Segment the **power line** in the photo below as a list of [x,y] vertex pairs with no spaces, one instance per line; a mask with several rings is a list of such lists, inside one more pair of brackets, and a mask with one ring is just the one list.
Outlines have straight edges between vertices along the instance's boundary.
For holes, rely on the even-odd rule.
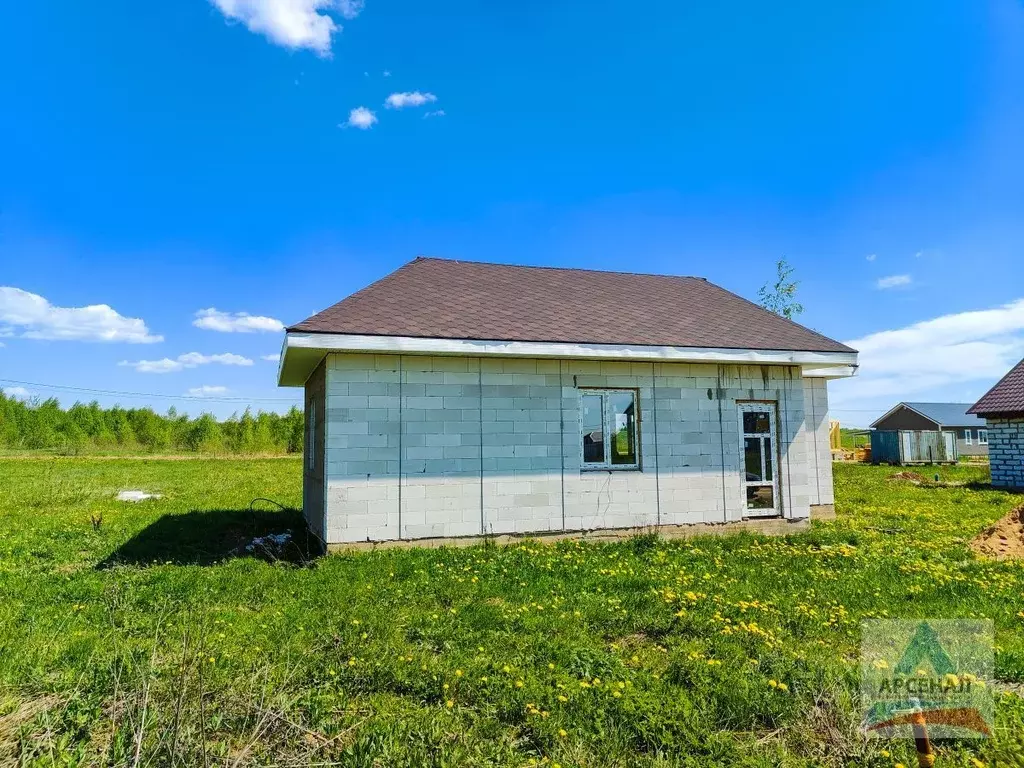
[[86,388],[67,385],[57,385],[0,378],[0,382],[5,383],[58,391],[65,391],[99,395],[141,398],[157,398],[192,401],[211,402],[245,403],[250,402],[278,402],[295,404],[297,400],[289,398],[269,398],[253,397],[249,398],[184,395],[176,395],[119,391]]
[[[185,395],[176,395],[107,390],[78,387],[67,385],[56,385],[0,378],[1,383],[20,385],[59,391],[67,391],[101,395],[144,398],[156,398],[211,402],[280,402],[295,403],[296,399],[286,398],[251,397],[250,398]],[[877,413],[885,409],[879,408],[864,409],[830,407],[828,412],[867,413]]]
[[879,412],[885,410],[882,408],[867,409],[863,409],[840,408],[830,407],[828,412],[850,412],[873,413]]

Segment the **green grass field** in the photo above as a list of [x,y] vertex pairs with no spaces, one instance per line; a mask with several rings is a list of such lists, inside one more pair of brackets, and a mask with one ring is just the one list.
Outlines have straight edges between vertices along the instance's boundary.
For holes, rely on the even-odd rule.
[[[334,555],[306,561],[298,548],[289,562],[268,562],[238,553],[237,544],[254,535],[298,526],[297,511],[248,511],[253,497],[300,505],[299,460],[131,460],[76,458],[0,462],[0,764],[139,765],[564,766],[680,766],[915,765],[912,744],[863,740],[857,730],[858,621],[870,617],[992,617],[997,627],[998,718],[994,740],[942,744],[938,766],[1019,765],[1024,761],[1024,704],[1014,691],[1024,680],[1024,566],[977,560],[965,542],[1022,500],[984,487],[984,468],[942,468],[943,480],[975,481],[966,487],[927,487],[891,480],[892,468],[837,465],[837,519],[790,538],[740,536],[667,542],[647,535],[613,544],[559,543]],[[121,487],[160,491],[165,498],[131,506],[111,498]]]

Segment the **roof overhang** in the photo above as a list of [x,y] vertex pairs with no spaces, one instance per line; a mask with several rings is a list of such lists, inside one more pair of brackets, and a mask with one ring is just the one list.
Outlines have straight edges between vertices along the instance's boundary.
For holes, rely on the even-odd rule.
[[1011,420],[1016,420],[1024,418],[1024,410],[996,411],[986,411],[983,412],[969,411],[974,415],[983,420],[998,420],[1002,419]]
[[324,357],[331,353],[351,353],[491,357],[505,357],[666,362],[695,362],[728,364],[800,366],[807,377],[841,378],[855,375],[857,368],[857,352],[825,352],[778,350],[757,350],[581,343],[484,340],[287,332],[280,357],[278,380],[279,386],[302,386]]

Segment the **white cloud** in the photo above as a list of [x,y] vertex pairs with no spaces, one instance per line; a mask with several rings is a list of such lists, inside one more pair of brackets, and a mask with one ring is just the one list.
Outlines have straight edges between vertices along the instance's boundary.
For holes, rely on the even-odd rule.
[[374,112],[363,106],[359,106],[351,110],[347,122],[340,127],[354,127],[363,130],[369,129],[374,124],[379,122]]
[[424,113],[424,119],[436,117],[442,117],[446,115],[445,111],[442,109],[438,109],[440,110],[431,111]]
[[363,8],[363,0],[210,0],[230,20],[242,22],[251,32],[264,35],[273,42],[291,49],[308,48],[323,56],[330,56],[333,35],[343,28],[331,14],[347,19],[355,18]]
[[217,385],[203,385],[201,386],[188,389],[186,395],[194,397],[205,397],[225,394],[229,391],[226,387]]
[[66,308],[55,306],[41,296],[13,287],[0,287],[0,336],[10,337],[15,335],[31,339],[137,343],[152,343],[162,341],[162,336],[151,334],[142,319],[124,317],[105,304]]
[[868,254],[865,258],[866,258],[866,260],[870,262],[874,262],[877,258],[877,254]]
[[904,275],[895,275],[879,278],[876,284],[877,289],[883,290],[907,286],[912,283],[912,279],[910,275],[902,274]]
[[280,356],[278,352],[273,354],[262,355],[261,358],[262,360],[276,363],[280,361]]
[[11,398],[26,401],[31,399],[34,395],[33,393],[21,386],[13,386],[9,387],[4,387],[2,390],[5,395]]
[[285,328],[280,321],[271,317],[251,315],[245,312],[229,313],[220,311],[214,308],[209,308],[196,311],[192,325],[202,329],[223,332],[239,332],[243,333],[256,332],[280,332]]
[[383,77],[389,77],[391,76],[391,72],[389,70],[385,69],[382,74],[383,74]]
[[388,108],[397,109],[408,107],[421,106],[427,103],[435,102],[437,98],[433,93],[422,93],[418,91],[412,92],[396,92],[389,95],[386,100],[385,103]]
[[194,352],[179,355],[176,359],[164,358],[158,360],[122,361],[117,365],[134,368],[135,372],[146,373],[167,373],[176,372],[189,368],[195,368],[202,365],[215,364],[238,366],[253,366],[253,360],[233,353],[206,355]]
[[358,16],[364,7],[364,0],[337,0],[336,3],[340,14],[347,20],[351,20]]
[[943,388],[976,381],[979,396],[1024,356],[1024,298],[996,308],[941,316],[902,328],[875,333],[845,343],[860,351],[860,371],[856,378],[836,381],[831,388],[833,405],[875,408],[881,413],[896,402],[913,398],[940,399],[953,397],[948,391],[943,395]]

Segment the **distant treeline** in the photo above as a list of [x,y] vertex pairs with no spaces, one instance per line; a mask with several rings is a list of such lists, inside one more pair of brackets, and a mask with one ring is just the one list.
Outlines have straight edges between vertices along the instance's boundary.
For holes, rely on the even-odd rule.
[[92,450],[181,451],[211,453],[299,453],[303,446],[303,414],[296,406],[283,415],[271,412],[252,413],[249,409],[224,421],[219,421],[207,413],[194,418],[179,414],[172,406],[164,416],[148,408],[101,407],[96,401],[86,404],[77,403],[64,411],[56,399],[27,402],[0,393],[0,449],[53,449],[69,454]]

